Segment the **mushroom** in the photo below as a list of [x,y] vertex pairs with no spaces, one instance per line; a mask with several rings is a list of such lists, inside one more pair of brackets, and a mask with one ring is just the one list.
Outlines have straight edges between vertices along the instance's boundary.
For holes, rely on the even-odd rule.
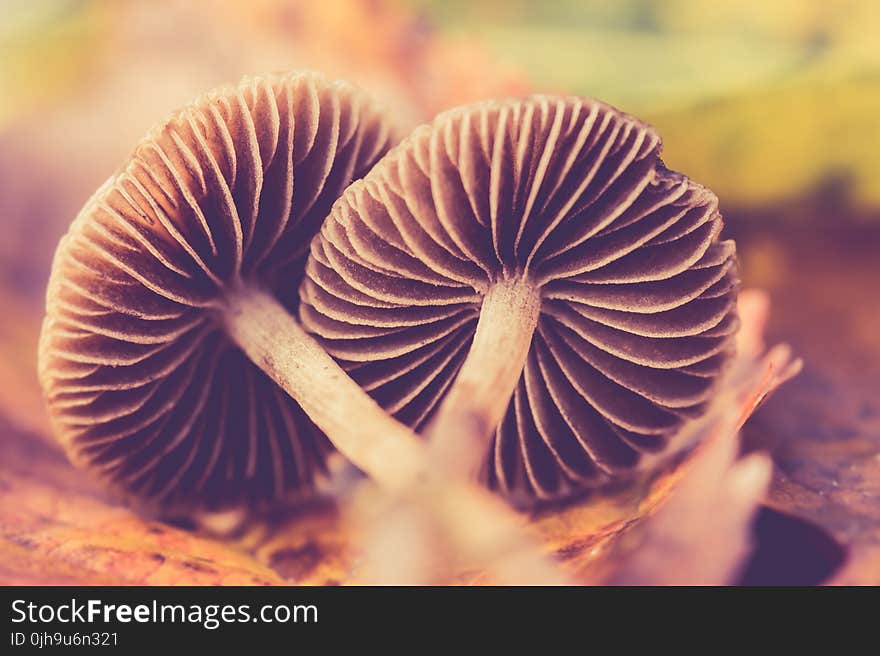
[[716,198],[708,189],[665,167],[660,157],[661,140],[652,127],[599,101],[573,97],[535,96],[525,99],[482,103],[452,110],[421,127],[343,193],[314,240],[300,291],[300,320],[342,367],[396,418],[429,435],[438,465],[457,475],[483,475],[489,484],[520,504],[560,497],[631,473],[675,449],[673,435],[703,413],[735,345],[737,280],[734,242],[718,239],[723,225]]
[[309,74],[259,76],[209,92],[155,128],[136,148],[126,163],[90,198],[60,242],[53,263],[39,353],[39,371],[55,433],[74,461],[92,470],[130,497],[167,511],[269,505],[309,491],[330,447],[324,435],[358,466],[384,483],[397,484],[417,468],[412,432],[381,410],[292,318],[309,243],[337,197],[352,179],[362,176],[389,147],[391,130],[376,105],[355,87]]

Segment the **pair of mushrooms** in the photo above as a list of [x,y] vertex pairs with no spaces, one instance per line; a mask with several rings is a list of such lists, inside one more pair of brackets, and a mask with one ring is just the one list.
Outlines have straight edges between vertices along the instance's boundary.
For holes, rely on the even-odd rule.
[[[211,92],[159,125],[138,145],[126,164],[89,199],[57,249],[48,291],[39,367],[54,430],[72,458],[129,495],[165,509],[217,509],[239,504],[266,507],[309,491],[333,447],[387,488],[404,488],[429,465],[454,474],[476,474],[517,504],[561,497],[634,470],[645,454],[662,452],[683,424],[701,415],[733,347],[737,283],[734,244],[718,240],[722,224],[714,194],[661,164],[659,138],[649,126],[596,100],[547,96],[472,105],[444,113],[392,148],[392,127],[378,107],[355,87],[311,74],[263,76]],[[427,451],[413,431],[430,437]]]

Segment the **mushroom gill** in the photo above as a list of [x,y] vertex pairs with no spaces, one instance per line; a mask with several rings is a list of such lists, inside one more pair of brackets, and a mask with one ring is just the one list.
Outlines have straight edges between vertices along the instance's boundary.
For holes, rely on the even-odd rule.
[[[138,145],[126,163],[88,201],[57,248],[47,295],[47,312],[41,337],[39,371],[55,433],[74,461],[94,471],[127,494],[164,508],[222,507],[234,504],[267,505],[309,490],[330,445],[322,433],[359,421],[356,398],[349,417],[338,409],[334,390],[361,392],[297,325],[275,298],[294,312],[309,242],[343,188],[369,170],[390,145],[389,124],[368,96],[346,83],[328,81],[316,74],[260,76],[212,91],[159,125]],[[397,423],[388,419],[385,433],[395,434]],[[299,403],[284,392],[308,397]],[[376,422],[386,416],[375,406]]]
[[590,99],[535,96],[527,99],[477,104],[446,112],[391,150],[371,172],[346,190],[313,242],[300,293],[300,320],[342,367],[396,418],[428,434],[455,472],[484,474],[489,484],[514,500],[554,499],[633,471],[646,454],[670,450],[671,437],[687,422],[701,416],[734,346],[737,281],[734,243],[718,238],[723,222],[713,193],[662,164],[660,138],[650,126],[605,104]]

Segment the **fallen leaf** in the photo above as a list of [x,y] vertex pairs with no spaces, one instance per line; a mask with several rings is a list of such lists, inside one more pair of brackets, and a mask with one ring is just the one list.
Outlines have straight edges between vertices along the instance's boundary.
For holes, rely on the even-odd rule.
[[767,326],[771,335],[786,335],[807,363],[802,374],[785,386],[747,425],[743,434],[748,448],[770,451],[776,466],[767,504],[773,510],[804,520],[823,530],[847,552],[846,561],[830,582],[845,584],[880,584],[880,369],[880,305],[874,300],[880,277],[876,258],[880,248],[880,229],[868,226],[850,226],[835,224],[812,225],[799,230],[769,225],[742,240],[743,268],[753,281],[767,288],[775,310]]
[[20,432],[4,422],[0,431],[0,568],[0,585],[76,584],[153,585],[167,584],[206,585],[276,585],[286,580],[241,550],[169,525],[139,517],[129,510],[114,504],[79,471],[74,470],[60,451]]
[[620,585],[722,585],[732,583],[743,566],[753,546],[751,524],[769,485],[773,465],[767,455],[755,453],[736,461],[739,442],[736,429],[737,416],[733,413],[718,424],[716,431],[676,473],[679,479],[673,494],[640,531],[633,531],[633,536],[621,540],[616,548],[618,565],[609,582]]

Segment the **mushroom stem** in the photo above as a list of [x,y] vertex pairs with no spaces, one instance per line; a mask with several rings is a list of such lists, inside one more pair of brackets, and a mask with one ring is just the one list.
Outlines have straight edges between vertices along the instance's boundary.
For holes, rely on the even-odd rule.
[[490,287],[484,298],[474,338],[466,359],[431,425],[427,429],[436,457],[450,475],[474,476],[482,465],[492,433],[502,420],[523,370],[540,311],[540,289],[523,276],[501,279]]
[[386,489],[401,491],[413,483],[417,475],[423,470],[424,447],[415,440],[412,431],[392,418],[357,385],[271,294],[257,288],[245,286],[227,294],[224,320],[227,333],[252,361],[299,403],[305,413],[328,437],[342,454]]
[[[447,531],[464,554],[482,565],[489,561],[495,567],[501,583],[536,581],[553,584],[565,580],[534,544],[523,536],[514,517],[504,505],[484,491],[434,478],[426,468],[428,451],[410,429],[393,419],[357,385],[271,294],[257,288],[243,286],[227,294],[224,321],[227,333],[249,358],[299,403],[303,410],[328,437],[340,452],[381,486],[405,499],[412,499]],[[487,296],[488,320],[479,320],[485,331],[499,321],[504,326],[505,306],[516,316],[523,315],[515,301],[505,299],[523,286],[505,286]],[[499,379],[513,378],[511,390],[517,376],[505,369]],[[440,504],[421,503],[420,491]],[[475,367],[491,362],[477,353]],[[515,343],[502,331],[504,346]],[[478,329],[476,345],[486,341]],[[537,314],[535,309],[530,330],[534,330]],[[524,358],[528,342],[525,338],[526,347],[519,346]]]

